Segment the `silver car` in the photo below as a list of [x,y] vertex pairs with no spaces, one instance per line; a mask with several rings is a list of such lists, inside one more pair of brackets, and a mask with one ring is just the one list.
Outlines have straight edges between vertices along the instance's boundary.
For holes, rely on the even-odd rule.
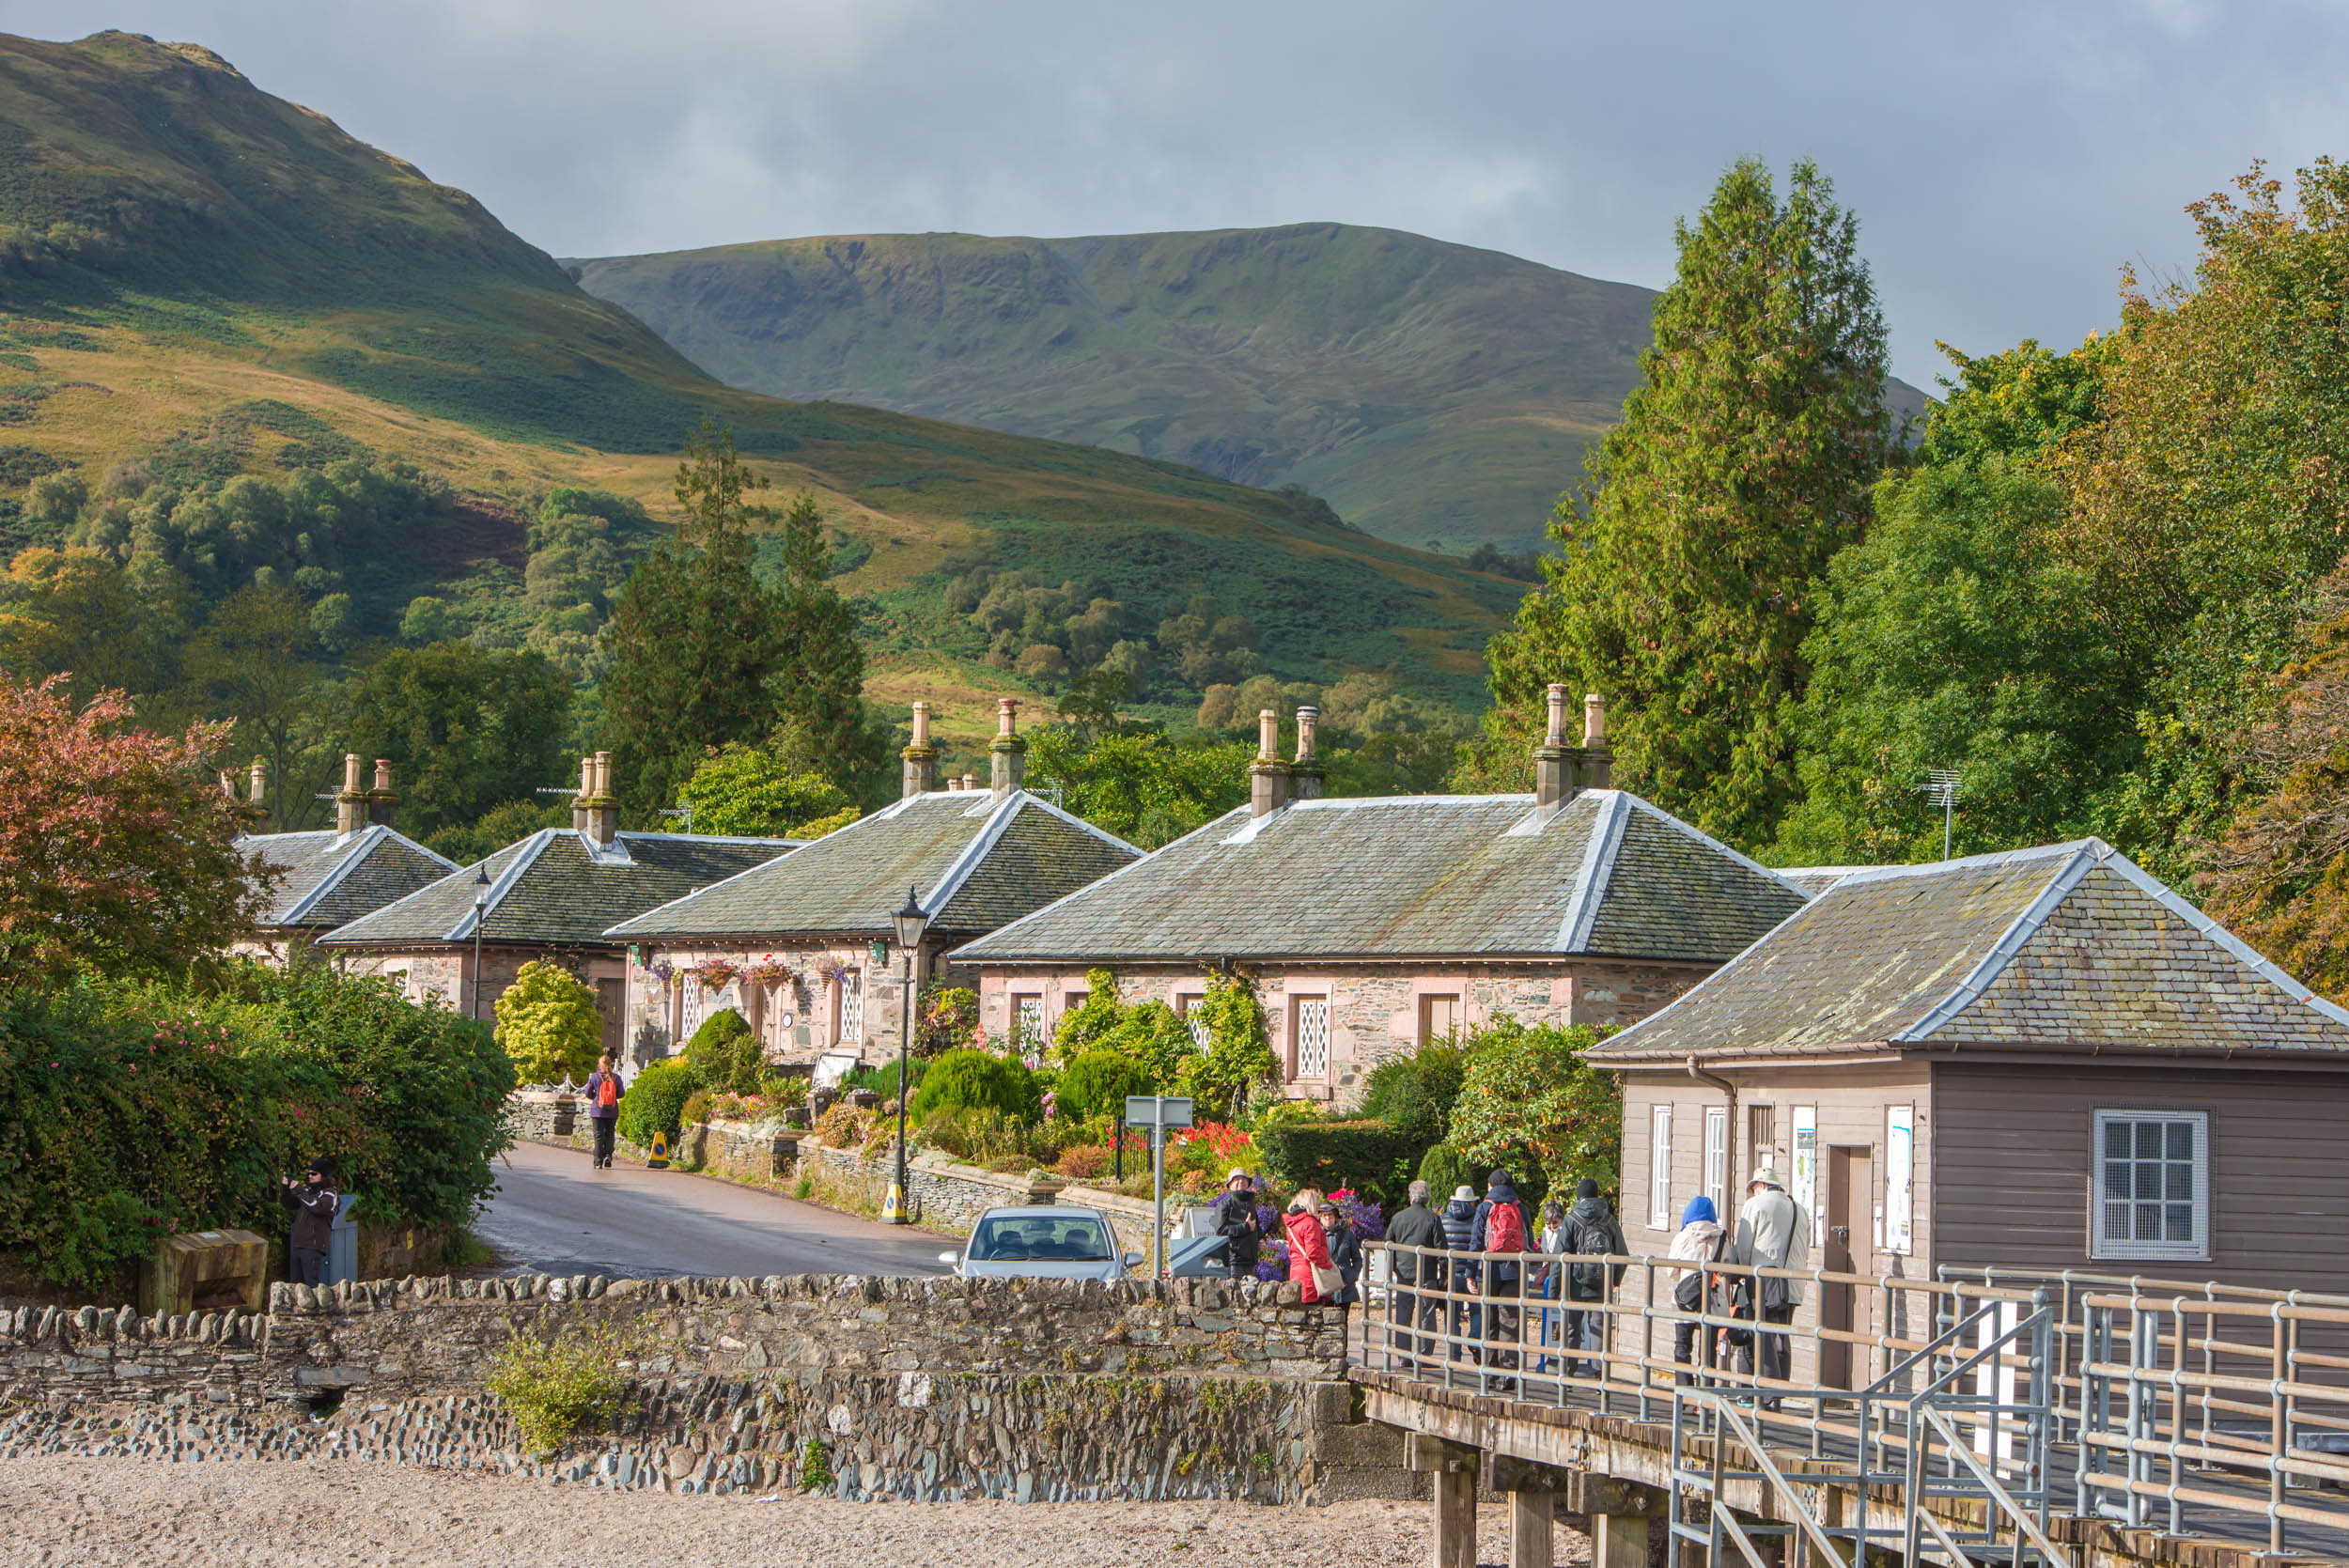
[[939,1254],[959,1278],[1034,1278],[1119,1281],[1143,1261],[1140,1253],[1121,1253],[1107,1216],[1087,1206],[1001,1206],[983,1213],[962,1249]]

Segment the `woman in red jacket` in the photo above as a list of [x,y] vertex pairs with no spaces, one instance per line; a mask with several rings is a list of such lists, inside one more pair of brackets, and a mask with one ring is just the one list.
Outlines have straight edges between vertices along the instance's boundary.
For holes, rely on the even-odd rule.
[[[1303,1302],[1314,1305],[1337,1293],[1337,1272],[1331,1260],[1327,1236],[1316,1216],[1324,1199],[1317,1189],[1306,1188],[1295,1195],[1282,1221],[1289,1242],[1289,1278],[1301,1285]],[[1329,1291],[1322,1290],[1315,1277],[1316,1270],[1332,1284]]]

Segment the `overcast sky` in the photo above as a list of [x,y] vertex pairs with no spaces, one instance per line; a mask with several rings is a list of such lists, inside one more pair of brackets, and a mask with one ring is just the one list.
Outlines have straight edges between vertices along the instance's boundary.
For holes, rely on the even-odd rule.
[[1895,371],[1923,384],[1940,368],[1935,338],[1983,352],[2029,335],[2064,345],[2111,322],[2120,264],[2175,270],[2192,260],[2185,206],[2261,157],[2284,169],[2348,149],[2349,8],[2262,0],[2072,0],[1950,5],[1565,4],[1562,0],[1019,4],[933,0],[0,0],[0,27],[60,39],[109,25],[210,46],[255,80],[476,195],[512,228],[556,255],[620,254],[807,234],[940,229],[1050,236],[1342,220],[1497,248],[1587,274],[1661,287],[1672,273],[1672,220],[1699,207],[1724,165],[1741,154],[1817,160],[1855,210],[1892,329]]

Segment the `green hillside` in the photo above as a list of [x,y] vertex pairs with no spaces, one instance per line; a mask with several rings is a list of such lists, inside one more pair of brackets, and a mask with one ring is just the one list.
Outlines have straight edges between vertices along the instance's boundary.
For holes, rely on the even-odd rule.
[[1557,494],[1579,474],[1581,451],[1636,382],[1653,294],[1495,253],[1385,229],[1315,223],[1266,229],[1047,240],[939,234],[815,238],[568,264],[588,290],[630,309],[692,360],[732,384],[790,397],[832,397],[1175,460],[1249,485],[1301,484],[1365,531],[1417,547],[1436,538],[1456,551],[1486,540],[1515,551],[1537,544]]
[[[1136,629],[1176,614],[1202,593],[1251,620],[1262,668],[1283,676],[1325,680],[1349,669],[1390,669],[1408,685],[1464,706],[1479,701],[1478,650],[1517,595],[1517,583],[1328,524],[1311,505],[1143,458],[841,404],[788,402],[724,386],[504,226],[469,196],[346,134],[321,115],[268,95],[206,49],[108,32],[69,44],[0,37],[0,528],[14,546],[77,543],[154,560],[209,597],[248,579],[349,596],[351,635],[392,637],[414,595],[446,598],[453,629],[507,644],[554,637],[587,680],[594,606],[547,607],[529,520],[580,487],[666,514],[668,478],[685,434],[705,412],[723,420],[781,489],[810,488],[837,531],[842,588],[857,599],[875,650],[874,694],[888,702],[925,693],[974,730],[990,691],[1023,684],[952,590],[1034,582],[1118,601]],[[272,523],[228,515],[258,494],[239,476],[268,481],[288,498],[339,463],[343,496],[392,496],[341,539],[342,558],[291,521],[274,564],[253,543]],[[58,472],[81,475],[89,496],[77,512],[33,489]],[[646,534],[610,505],[612,545],[625,552]]]

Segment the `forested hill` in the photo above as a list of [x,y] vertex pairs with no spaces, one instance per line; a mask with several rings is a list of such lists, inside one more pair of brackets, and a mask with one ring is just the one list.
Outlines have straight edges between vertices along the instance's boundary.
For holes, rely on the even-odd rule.
[[[1100,598],[1139,629],[1182,615],[1203,593],[1240,622],[1263,670],[1303,680],[1377,670],[1462,706],[1479,702],[1478,652],[1520,584],[1336,526],[1318,504],[1221,482],[1174,463],[834,403],[789,403],[715,381],[626,312],[593,296],[469,196],[259,87],[205,48],[106,32],[71,43],[0,37],[0,536],[8,550],[72,543],[109,551],[162,617],[149,638],[153,681],[177,680],[172,649],[200,632],[213,607],[248,585],[300,593],[320,618],[322,658],[422,631],[545,649],[585,688],[598,677],[593,637],[631,552],[656,533],[682,441],[706,413],[723,423],[780,489],[811,489],[832,527],[840,585],[864,618],[877,698],[935,697],[953,727],[980,720],[993,688],[1027,683],[948,591],[951,582],[1047,587],[1082,608]],[[39,612],[20,583],[8,613]],[[1161,699],[1196,704],[1174,675]],[[1056,620],[1015,652],[1059,637]]]
[[[1368,532],[1417,547],[1435,539],[1463,552],[1483,541],[1515,551],[1537,544],[1559,492],[1579,476],[1585,443],[1616,417],[1650,337],[1651,291],[1400,231],[1320,222],[1266,228],[1050,240],[941,234],[821,237],[569,263],[585,287],[637,315],[695,363],[733,384],[786,396],[836,398],[1173,459],[1252,486],[1302,485]],[[1921,396],[1895,382],[1892,398],[1903,412],[1921,409]]]

